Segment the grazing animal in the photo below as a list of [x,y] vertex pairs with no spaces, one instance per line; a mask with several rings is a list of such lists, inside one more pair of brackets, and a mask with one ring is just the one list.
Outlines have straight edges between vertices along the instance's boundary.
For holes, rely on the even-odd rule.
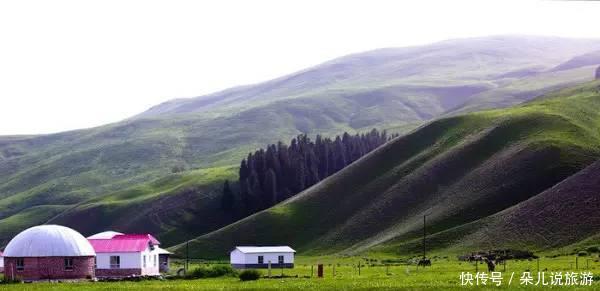
[[493,259],[487,258],[485,258],[485,262],[487,263],[489,273],[490,272],[494,272],[496,265],[496,264]]
[[423,267],[427,266],[431,266],[431,260],[427,258],[423,258],[419,260],[418,265],[419,266],[423,266]]

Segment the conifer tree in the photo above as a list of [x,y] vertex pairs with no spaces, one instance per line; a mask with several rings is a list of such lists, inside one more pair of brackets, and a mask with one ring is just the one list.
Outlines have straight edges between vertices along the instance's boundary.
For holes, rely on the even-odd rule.
[[229,180],[226,180],[224,183],[222,196],[221,203],[221,208],[224,210],[229,211],[233,209],[235,200],[233,192],[230,187]]
[[269,169],[266,174],[265,179],[265,190],[264,194],[265,208],[268,207],[275,205],[278,201],[277,188],[277,181],[275,173],[272,169]]
[[271,144],[264,148],[248,154],[247,158],[241,161],[239,173],[239,183],[241,199],[247,212],[251,213],[260,209],[272,206],[276,203],[296,194],[315,184],[345,167],[389,140],[399,136],[395,134],[388,136],[386,131],[380,132],[374,129],[366,133],[351,135],[345,132],[341,136],[337,136],[333,139],[317,135],[314,142],[305,134],[298,135],[290,141],[290,147],[280,141],[277,145]]

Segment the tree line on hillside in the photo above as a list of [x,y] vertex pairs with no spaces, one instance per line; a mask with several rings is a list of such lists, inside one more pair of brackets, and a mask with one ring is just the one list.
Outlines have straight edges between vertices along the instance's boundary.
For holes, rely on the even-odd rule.
[[346,132],[332,139],[318,134],[313,142],[306,134],[299,135],[291,140],[289,146],[281,141],[251,153],[240,163],[238,184],[240,193],[234,193],[228,180],[224,184],[221,205],[224,210],[232,210],[238,200],[245,213],[252,213],[270,207],[306,189],[342,169],[389,140],[398,136],[397,134],[388,136],[385,130],[381,132],[375,129],[367,133],[351,135]]

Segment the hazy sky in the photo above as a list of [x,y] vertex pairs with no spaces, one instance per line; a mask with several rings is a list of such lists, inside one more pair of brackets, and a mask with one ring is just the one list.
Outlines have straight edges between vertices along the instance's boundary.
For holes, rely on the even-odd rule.
[[0,1],[0,134],[18,134],[47,133],[94,126],[121,120],[172,98],[197,96],[237,85],[257,82],[280,76],[343,55],[377,48],[423,44],[450,38],[506,34],[551,35],[573,37],[600,37],[598,25],[600,2],[518,1],[305,1],[161,1],[46,1]]

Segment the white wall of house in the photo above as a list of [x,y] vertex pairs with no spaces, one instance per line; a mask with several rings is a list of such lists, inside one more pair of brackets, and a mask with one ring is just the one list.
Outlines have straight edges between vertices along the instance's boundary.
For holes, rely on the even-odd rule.
[[135,252],[120,253],[114,252],[116,253],[96,253],[96,269],[111,269],[110,262],[110,256],[120,256],[120,269],[137,269],[141,268],[141,253]]
[[263,260],[264,264],[268,264],[269,260],[273,264],[277,264],[278,262],[278,257],[280,256],[284,256],[284,263],[293,263],[294,261],[294,257],[293,253],[248,253],[250,254],[245,254],[245,258],[246,264],[257,264],[258,262],[258,258],[259,256],[263,256]]
[[230,253],[230,263],[233,264],[245,264],[245,254],[240,251],[237,248]]
[[287,264],[294,263],[294,253],[243,253],[237,249],[230,252],[230,260],[232,264],[258,264],[258,257],[263,255],[263,263],[267,265],[270,260],[272,264],[277,264],[279,256],[284,256],[284,263]]
[[148,248],[142,252],[110,253],[96,253],[96,269],[110,269],[110,256],[120,256],[120,269],[141,269],[141,275],[159,275],[159,261],[157,249],[151,250]]
[[4,268],[4,260],[3,256],[0,256],[0,268]]
[[[141,256],[141,263],[142,275],[160,275],[159,268],[159,257],[158,250],[155,248],[154,250],[150,250],[148,247],[145,251],[140,254]],[[144,260],[146,260],[145,265],[144,264]]]

